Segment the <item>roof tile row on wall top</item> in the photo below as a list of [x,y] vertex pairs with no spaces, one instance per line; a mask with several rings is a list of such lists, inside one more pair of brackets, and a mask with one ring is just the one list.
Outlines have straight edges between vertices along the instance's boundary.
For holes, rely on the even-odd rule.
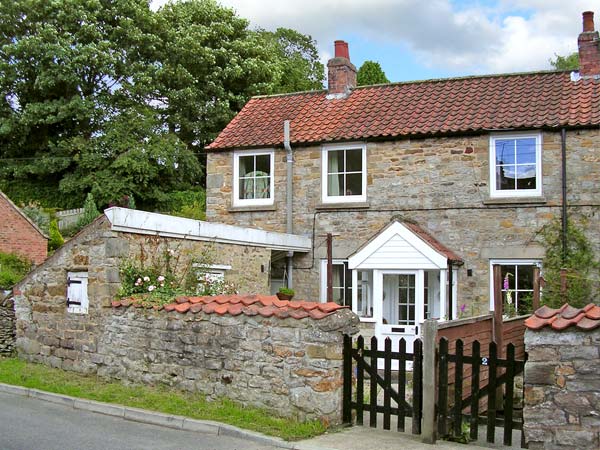
[[548,306],[544,306],[535,311],[536,312],[525,321],[526,327],[533,330],[538,330],[548,326],[555,330],[560,331],[571,327],[575,327],[581,330],[591,330],[600,327],[600,306],[591,303],[582,308],[574,308],[567,304],[558,309],[549,308]]
[[[274,316],[282,319],[289,317],[296,319],[300,319],[308,317],[318,320],[328,316],[338,310],[349,308],[332,302],[323,303],[304,301],[295,301],[279,300],[276,296],[258,295],[235,295],[228,295],[193,297],[179,297],[172,303],[164,306],[164,310],[168,312],[175,311],[182,314],[187,312],[196,313],[202,312],[208,314],[229,315],[236,316],[242,314],[250,316],[260,315],[264,317]],[[149,305],[140,300],[127,298],[111,302],[113,308],[125,307],[129,306],[151,308],[162,311],[163,306]]]

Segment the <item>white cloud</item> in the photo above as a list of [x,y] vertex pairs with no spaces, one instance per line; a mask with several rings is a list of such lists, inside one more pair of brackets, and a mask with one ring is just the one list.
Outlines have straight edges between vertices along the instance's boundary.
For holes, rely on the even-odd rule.
[[[593,9],[594,0],[499,0],[492,6],[483,6],[476,0],[370,0],[305,0],[301,2],[276,0],[221,0],[221,4],[234,8],[240,16],[249,19],[252,25],[268,29],[283,27],[293,28],[316,39],[324,61],[331,55],[333,40],[344,34],[360,35],[375,45],[395,44],[399,50],[408,48],[423,65],[463,73],[509,72],[549,68],[548,60],[556,53],[565,55],[576,50],[576,40],[581,28],[581,12]],[[154,7],[163,4],[165,0],[153,0]],[[596,23],[600,22],[600,11]]]

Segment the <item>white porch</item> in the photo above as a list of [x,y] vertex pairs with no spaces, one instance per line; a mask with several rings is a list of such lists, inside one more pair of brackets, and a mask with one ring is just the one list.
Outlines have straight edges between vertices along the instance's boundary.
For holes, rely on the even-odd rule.
[[362,322],[373,322],[375,334],[382,344],[386,337],[392,338],[393,348],[397,348],[397,341],[404,337],[407,344],[407,351],[412,351],[413,340],[420,335],[421,325],[425,320],[430,318],[444,320],[456,318],[458,289],[456,281],[458,273],[457,268],[463,262],[456,255],[415,224],[394,221],[348,259],[348,267],[352,273],[352,301],[353,311],[360,316]]

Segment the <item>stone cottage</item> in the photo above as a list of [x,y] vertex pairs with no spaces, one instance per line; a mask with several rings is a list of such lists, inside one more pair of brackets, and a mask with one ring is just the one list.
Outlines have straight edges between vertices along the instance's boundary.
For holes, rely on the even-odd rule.
[[565,215],[588,224],[586,232],[596,252],[600,251],[599,215],[600,207],[600,37],[594,26],[592,11],[583,14],[583,30],[578,39],[581,67],[579,71],[550,71],[455,78],[356,87],[356,67],[351,63],[347,42],[335,41],[335,57],[328,62],[328,90],[252,98],[207,149],[207,220],[309,236],[312,242],[310,253],[284,253],[273,266],[272,280],[291,285],[301,297],[328,299],[350,306],[361,317],[362,325],[381,337],[415,339],[425,318],[457,318],[461,307],[471,316],[493,310],[492,266],[501,265],[503,278],[509,279],[519,313],[526,310],[533,296],[533,276],[541,267],[545,251],[537,236],[543,227]]
[[4,193],[0,191],[0,252],[17,254],[31,261],[37,265],[41,264],[47,257],[47,245],[48,237],[40,230],[38,226],[25,215]]

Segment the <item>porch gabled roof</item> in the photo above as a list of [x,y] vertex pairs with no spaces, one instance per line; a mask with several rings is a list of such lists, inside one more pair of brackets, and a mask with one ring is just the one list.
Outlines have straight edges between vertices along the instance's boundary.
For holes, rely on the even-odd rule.
[[462,264],[462,259],[454,252],[448,248],[415,223],[407,222],[401,222],[394,220],[379,232],[352,255],[348,259],[349,269],[445,269],[450,264]]

